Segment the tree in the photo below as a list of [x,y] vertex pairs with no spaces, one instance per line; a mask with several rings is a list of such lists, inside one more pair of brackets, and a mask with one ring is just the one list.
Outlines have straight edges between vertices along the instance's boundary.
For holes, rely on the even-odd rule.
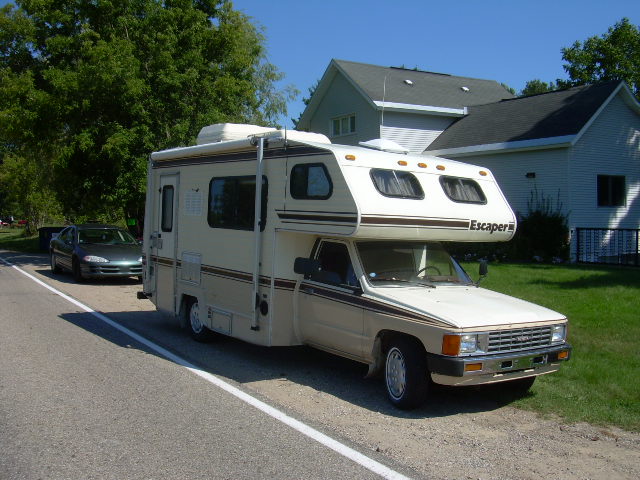
[[550,92],[558,89],[558,87],[553,82],[547,83],[542,81],[538,79],[534,79],[527,82],[524,89],[520,92],[520,96],[524,96],[535,95]]
[[570,47],[562,49],[563,59],[566,63],[563,67],[571,79],[561,86],[573,86],[612,80],[624,80],[629,86],[636,98],[640,99],[640,31],[638,26],[631,24],[628,18],[624,18],[608,29],[607,33],[599,37],[595,36],[589,38],[582,43],[577,41]]
[[[308,88],[308,97],[303,97],[302,100],[306,108],[309,104],[313,95],[317,89],[320,83],[320,82],[319,78],[312,86]],[[302,112],[301,112],[298,117],[297,119],[291,119],[295,128],[297,128],[299,122],[302,116]]]
[[274,84],[283,77],[275,67],[267,62],[263,36],[244,14],[234,10],[230,0],[114,0],[97,2],[89,0],[62,0],[55,2],[22,0],[0,9],[0,150],[5,158],[19,159],[46,172],[45,185],[58,199],[67,218],[76,220],[98,215],[143,218],[147,156],[153,150],[191,144],[202,125],[220,122],[250,122],[264,125],[273,124],[286,112],[286,101],[293,93],[292,89],[277,90]]

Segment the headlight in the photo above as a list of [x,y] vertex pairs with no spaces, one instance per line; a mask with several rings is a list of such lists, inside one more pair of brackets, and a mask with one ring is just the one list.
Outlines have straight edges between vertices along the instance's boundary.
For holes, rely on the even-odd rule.
[[140,263],[142,263],[142,256],[140,256],[137,261]]
[[460,343],[460,353],[472,353],[478,350],[478,335],[462,335]]
[[564,325],[554,325],[551,330],[551,343],[560,343],[565,341],[566,337],[566,325],[562,324]]
[[82,260],[85,262],[96,263],[107,263],[110,261],[105,258],[99,256],[87,255],[88,256],[84,256]]

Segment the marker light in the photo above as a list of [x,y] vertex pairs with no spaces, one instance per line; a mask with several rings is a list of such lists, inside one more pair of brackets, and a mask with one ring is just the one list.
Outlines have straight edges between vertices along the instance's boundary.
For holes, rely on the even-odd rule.
[[346,160],[352,160],[350,161],[356,160],[356,156],[354,155],[349,154],[345,155],[345,157]]
[[407,164],[407,162],[403,160],[399,160],[397,163],[402,166],[406,166]]
[[423,168],[427,168],[427,164],[423,163],[418,163],[418,167]]
[[486,176],[488,175],[486,171],[481,171],[478,173],[482,176]]
[[442,355],[455,356],[459,355],[461,337],[458,335],[443,335],[442,351]]
[[464,366],[464,370],[467,371],[481,371],[482,369],[483,364],[481,363],[473,363],[471,364],[467,364]]
[[437,168],[439,170],[444,171],[445,169],[446,168],[442,165],[437,165],[436,169]]

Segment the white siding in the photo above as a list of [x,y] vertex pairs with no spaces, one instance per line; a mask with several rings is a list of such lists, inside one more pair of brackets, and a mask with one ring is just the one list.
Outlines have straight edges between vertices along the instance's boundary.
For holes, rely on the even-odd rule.
[[[531,198],[536,190],[541,198],[550,199],[552,208],[556,208],[559,202],[564,214],[571,210],[567,193],[568,149],[564,148],[554,149],[472,156],[466,156],[455,160],[486,167],[491,170],[511,207],[518,215],[526,215]],[[535,173],[535,178],[527,178],[526,173]]]
[[384,114],[384,124],[381,129],[381,138],[392,140],[409,149],[411,153],[421,154],[454,120],[450,117],[393,112],[386,111]]
[[[379,114],[374,109],[362,96],[345,77],[338,73],[333,79],[309,123],[310,131],[325,134],[333,143],[349,145],[358,145],[358,141],[364,141],[380,137],[379,128]],[[352,134],[333,137],[331,129],[331,119],[352,114],[356,116],[356,131]]]
[[[569,187],[571,206],[571,227],[616,228],[640,228],[640,115],[627,106],[619,96],[612,100],[571,150],[570,157],[570,182]],[[597,207],[597,178],[598,174],[609,175],[625,175],[627,195],[625,207]]]

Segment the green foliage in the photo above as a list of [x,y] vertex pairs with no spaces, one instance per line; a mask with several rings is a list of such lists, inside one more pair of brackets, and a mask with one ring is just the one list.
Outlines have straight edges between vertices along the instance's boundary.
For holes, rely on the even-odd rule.
[[[66,217],[71,220],[89,215],[111,214],[141,219],[143,212],[147,156],[153,150],[191,144],[202,126],[226,121],[274,124],[286,110],[286,100],[296,93],[291,89],[277,90],[274,85],[283,77],[266,59],[263,36],[243,13],[235,11],[229,0],[109,0],[97,2],[85,0],[63,0],[56,2],[37,0],[21,0],[0,10],[0,155],[19,157],[24,165],[46,174],[34,184],[49,196],[54,192]],[[15,170],[2,173],[5,189],[15,185]],[[24,203],[27,196],[16,196]]]
[[557,85],[552,82],[547,83],[542,81],[539,79],[535,79],[527,82],[524,89],[520,92],[520,96],[527,96],[540,94],[550,92],[558,89]]
[[630,23],[629,19],[625,18],[608,29],[607,33],[599,37],[594,35],[583,42],[576,41],[572,46],[562,49],[565,70],[570,77],[570,81],[564,83],[563,87],[594,83],[599,81],[624,80],[629,86],[636,97],[640,100],[640,30],[637,26]]

